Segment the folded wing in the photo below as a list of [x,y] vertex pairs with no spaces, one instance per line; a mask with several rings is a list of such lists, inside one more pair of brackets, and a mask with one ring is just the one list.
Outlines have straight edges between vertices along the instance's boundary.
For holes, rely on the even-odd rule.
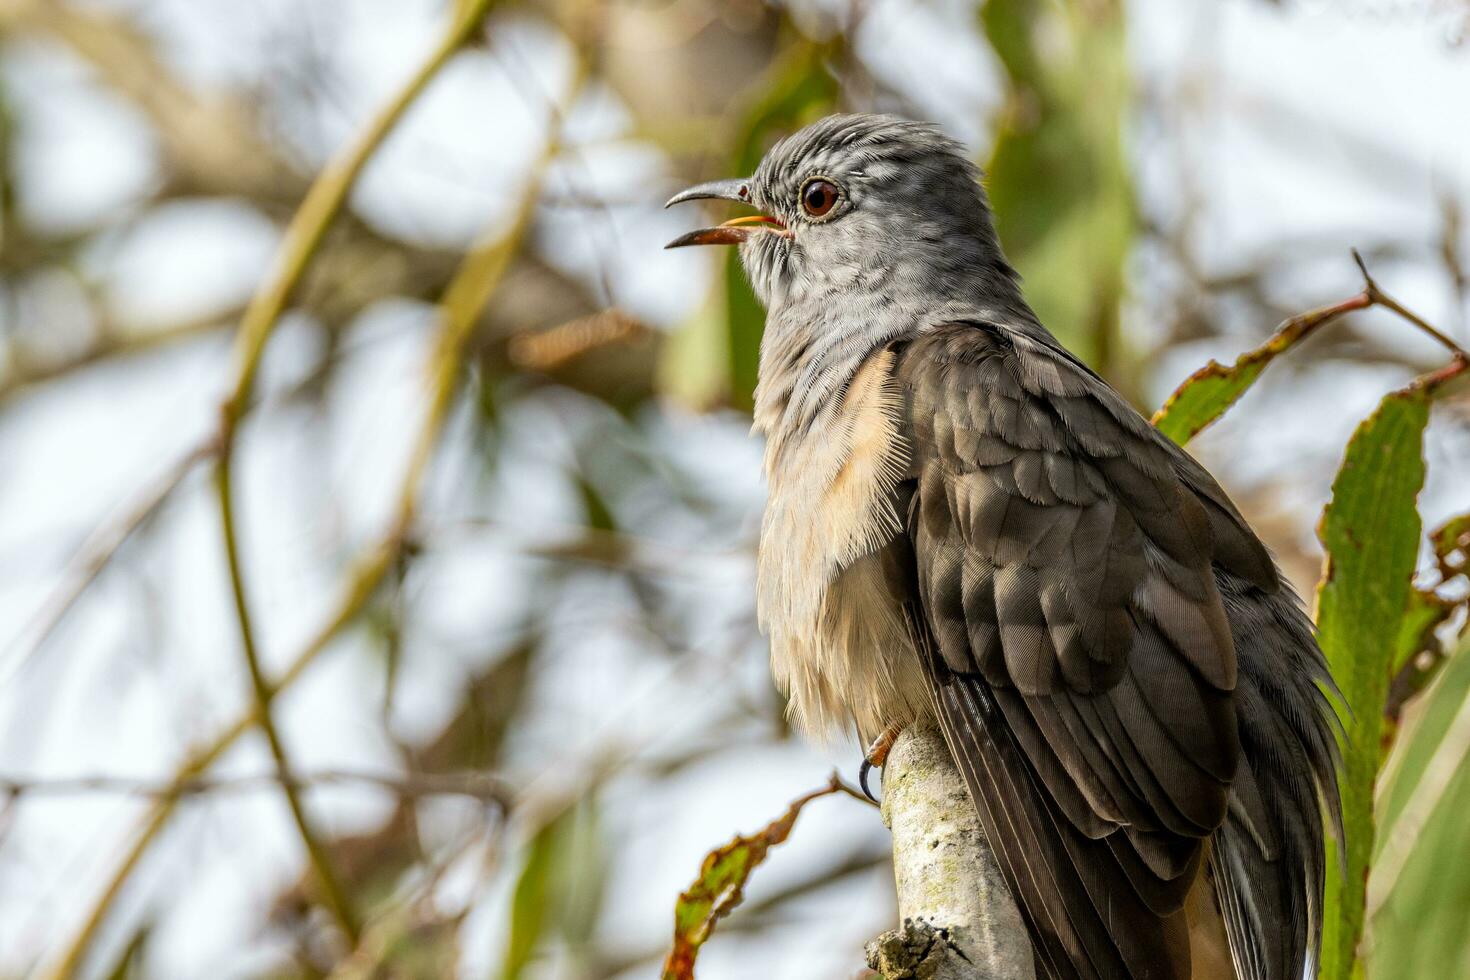
[[944,732],[967,780],[994,848],[1033,934],[1044,973],[1060,977],[1188,977],[1190,968],[1184,902],[1198,878],[1206,840],[1224,821],[1240,753],[1235,703],[1236,657],[1214,567],[1275,590],[1272,561],[1216,487],[1217,500],[1184,482],[1174,450],[1108,386],[1060,350],[986,323],[963,322],[941,326],[905,346],[895,368],[904,396],[912,471],[905,489],[913,571],[909,624],[925,660]]

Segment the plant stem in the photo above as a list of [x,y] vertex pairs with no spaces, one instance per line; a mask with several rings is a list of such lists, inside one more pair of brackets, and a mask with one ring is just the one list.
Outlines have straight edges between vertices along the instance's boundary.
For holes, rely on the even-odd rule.
[[1357,249],[1353,249],[1351,253],[1365,281],[1365,292],[1371,305],[1381,306],[1393,312],[1420,330],[1450,351],[1459,360],[1470,361],[1470,352],[1444,333],[1382,291],[1367,269],[1366,264]]
[[249,608],[231,497],[231,455],[228,450],[221,455],[216,472],[216,483],[224,542],[232,594],[240,633],[241,649],[251,683],[256,719],[266,737],[284,795],[326,904],[348,942],[349,949],[355,948],[360,936],[360,922],[330,856],[312,825],[304,807],[283,741],[272,717],[273,690],[263,672]]

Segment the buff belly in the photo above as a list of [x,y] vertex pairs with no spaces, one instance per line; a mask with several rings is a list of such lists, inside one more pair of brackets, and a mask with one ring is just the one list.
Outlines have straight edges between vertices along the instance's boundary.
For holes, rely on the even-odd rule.
[[910,723],[927,710],[928,697],[890,581],[896,573],[888,545],[903,532],[892,494],[908,462],[898,427],[898,403],[891,376],[892,355],[883,351],[870,358],[854,376],[832,417],[813,429],[820,437],[781,431],[778,418],[757,419],[768,438],[766,461],[769,495],[762,529],[758,567],[758,615],[771,643],[772,669],[778,687],[788,696],[788,714],[799,729],[818,738],[855,722],[861,738],[872,738],[890,723]]

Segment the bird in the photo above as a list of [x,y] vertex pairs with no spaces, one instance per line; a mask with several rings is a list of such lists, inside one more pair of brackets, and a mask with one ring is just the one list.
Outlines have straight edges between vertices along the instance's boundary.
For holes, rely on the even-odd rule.
[[765,315],[753,412],[768,489],[757,553],[757,618],[770,643],[772,672],[796,727],[815,736],[854,726],[875,760],[904,726],[930,724],[942,732],[1027,930],[1038,977],[1281,980],[1316,976],[1322,935],[1326,834],[1341,834],[1335,689],[1309,619],[1268,551],[1216,479],[1051,334],[1025,300],[1020,277],[1003,253],[980,173],[961,145],[933,125],[888,115],[844,114],[825,117],[775,143],[750,176],[695,185],[667,203],[729,199],[757,212],[683,235],[667,246],[734,245]]

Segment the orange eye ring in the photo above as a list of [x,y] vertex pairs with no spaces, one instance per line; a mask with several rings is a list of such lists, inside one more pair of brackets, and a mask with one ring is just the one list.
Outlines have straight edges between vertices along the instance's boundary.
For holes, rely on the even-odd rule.
[[840,191],[834,184],[824,178],[813,178],[804,184],[800,193],[801,206],[807,215],[814,218],[824,217],[831,212],[840,199]]

